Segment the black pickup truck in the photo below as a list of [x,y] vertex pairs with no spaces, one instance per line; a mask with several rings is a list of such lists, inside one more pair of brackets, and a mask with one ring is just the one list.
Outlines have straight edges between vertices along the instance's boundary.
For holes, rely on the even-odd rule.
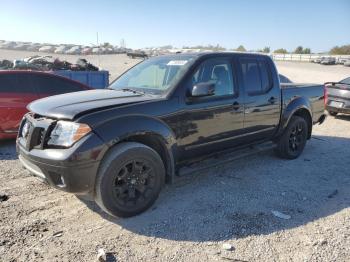
[[41,99],[28,105],[30,112],[23,118],[17,140],[17,149],[21,163],[33,174],[43,179],[55,188],[94,199],[102,209],[112,215],[126,217],[138,214],[150,207],[157,198],[163,185],[172,181],[182,167],[211,154],[270,141],[274,144],[277,155],[287,159],[297,158],[302,152],[307,141],[311,136],[313,124],[322,123],[324,119],[324,85],[301,85],[289,84],[281,86],[276,68],[270,57],[258,54],[218,52],[214,53],[180,54],[155,57],[141,62],[116,79],[107,89],[78,92]]

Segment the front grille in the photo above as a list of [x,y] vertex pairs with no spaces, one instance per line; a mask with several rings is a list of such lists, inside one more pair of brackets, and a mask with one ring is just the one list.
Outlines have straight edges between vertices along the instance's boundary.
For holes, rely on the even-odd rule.
[[41,116],[39,117],[29,113],[24,118],[21,124],[19,132],[19,138],[23,146],[29,151],[34,148],[38,149],[42,149],[46,146],[49,134],[50,133],[55,122],[54,120],[45,118]]

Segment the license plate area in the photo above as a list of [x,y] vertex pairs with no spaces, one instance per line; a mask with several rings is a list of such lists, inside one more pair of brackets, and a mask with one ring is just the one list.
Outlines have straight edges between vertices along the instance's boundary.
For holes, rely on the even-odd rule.
[[342,108],[344,104],[343,102],[335,101],[331,101],[329,105],[329,106],[337,108]]

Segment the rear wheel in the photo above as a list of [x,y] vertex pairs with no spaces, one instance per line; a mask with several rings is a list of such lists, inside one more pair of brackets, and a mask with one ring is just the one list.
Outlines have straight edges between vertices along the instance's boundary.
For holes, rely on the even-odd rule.
[[328,110],[329,115],[334,116],[336,116],[338,113],[339,112],[329,111]]
[[276,154],[281,158],[290,159],[294,159],[300,156],[305,146],[307,139],[308,131],[308,127],[306,122],[304,118],[297,116],[293,116],[290,121],[283,134],[280,138],[275,149]]
[[157,199],[165,180],[165,169],[161,158],[156,151],[151,148],[139,143],[131,142],[127,142],[118,145],[110,151],[103,161],[97,177],[95,189],[96,193],[95,198],[96,203],[106,212],[113,216],[128,217],[136,215],[148,209]]

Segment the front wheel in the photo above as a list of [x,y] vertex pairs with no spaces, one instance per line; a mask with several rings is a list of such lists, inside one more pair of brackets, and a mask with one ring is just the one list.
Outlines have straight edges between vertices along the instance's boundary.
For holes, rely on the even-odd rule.
[[276,154],[281,158],[290,159],[294,159],[300,156],[305,146],[307,139],[308,131],[308,127],[306,122],[304,118],[297,116],[293,116],[290,121],[285,130],[283,134],[280,138],[275,149]]
[[113,216],[128,217],[136,215],[148,209],[157,199],[165,180],[165,170],[163,162],[161,158],[157,152],[148,146],[139,143],[131,142],[126,142],[116,146],[110,151],[101,164],[96,181],[95,190],[95,201],[103,210]]

